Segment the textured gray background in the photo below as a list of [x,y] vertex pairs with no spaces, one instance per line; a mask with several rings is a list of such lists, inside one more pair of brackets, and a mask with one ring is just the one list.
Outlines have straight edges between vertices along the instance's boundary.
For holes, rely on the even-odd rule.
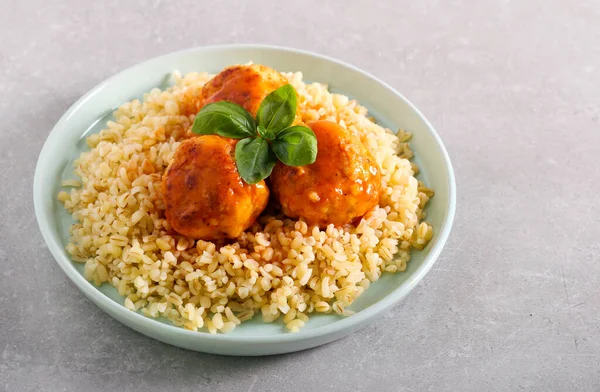
[[[271,391],[302,390],[365,391],[600,390],[600,251],[599,247],[600,139],[600,1],[502,1],[456,0],[345,2],[307,1],[133,1],[22,0],[5,2],[0,18],[0,391],[208,390],[213,391]],[[316,51],[353,63],[390,83],[424,111],[444,139],[456,169],[459,198],[455,227],[445,251],[428,276],[407,299],[377,323],[333,344],[300,353],[264,358],[227,358],[185,351],[153,341],[119,324],[87,301],[67,279],[45,248],[34,218],[31,186],[36,158],[51,127],[78,97],[107,77],[128,66],[163,53],[200,45],[241,42],[278,44]]]

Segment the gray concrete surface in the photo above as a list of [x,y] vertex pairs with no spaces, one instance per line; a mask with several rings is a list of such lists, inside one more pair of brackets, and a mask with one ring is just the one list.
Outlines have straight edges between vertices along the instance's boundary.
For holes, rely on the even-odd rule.
[[[310,1],[133,1],[21,0],[6,2],[0,15],[0,381],[1,391],[370,391],[600,391],[600,202],[600,1],[491,0],[338,2]],[[459,197],[455,229],[438,263],[419,287],[384,319],[343,340],[306,352],[266,358],[227,358],[196,353],[157,343],[120,325],[89,302],[70,283],[49,254],[38,231],[32,204],[32,177],[38,153],[51,127],[74,101],[94,85],[127,66],[166,52],[201,45],[245,42],[279,44],[320,52],[352,63],[387,81],[421,108],[442,135],[456,168]]]

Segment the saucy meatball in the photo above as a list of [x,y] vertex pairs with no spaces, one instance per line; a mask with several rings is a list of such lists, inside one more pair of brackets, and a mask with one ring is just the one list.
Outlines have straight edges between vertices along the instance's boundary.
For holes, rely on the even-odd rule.
[[[272,68],[257,64],[249,65],[237,65],[226,68],[205,84],[202,90],[201,95],[200,102],[202,106],[211,103],[222,101],[228,101],[240,105],[255,117],[261,103],[267,95],[278,88],[288,84],[288,80],[278,72]],[[294,125],[300,123],[299,110],[297,110]]]
[[269,198],[269,191],[264,181],[251,185],[244,182],[239,175],[234,159],[236,140],[224,138],[214,135],[206,135],[185,140],[177,149],[172,160],[163,177],[162,188],[163,197],[166,207],[166,218],[173,229],[179,233],[195,239],[211,240],[236,237],[253,224],[258,216],[265,208]]
[[344,128],[330,121],[317,121],[309,124],[316,136],[318,145],[318,154],[315,163],[301,167],[286,166],[280,162],[276,164],[270,177],[272,192],[281,205],[284,214],[293,218],[303,218],[308,224],[323,227],[331,223],[337,226],[341,226],[361,217],[378,204],[381,185],[380,169],[374,158],[358,138]]

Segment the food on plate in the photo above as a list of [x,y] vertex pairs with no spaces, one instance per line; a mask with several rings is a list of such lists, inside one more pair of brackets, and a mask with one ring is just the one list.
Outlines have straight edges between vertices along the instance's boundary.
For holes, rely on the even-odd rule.
[[298,331],[315,312],[351,316],[351,304],[383,274],[405,271],[413,249],[422,249],[432,237],[433,229],[425,220],[424,207],[434,192],[416,179],[417,166],[410,162],[409,133],[400,130],[396,134],[373,121],[364,107],[344,95],[331,93],[325,84],[303,82],[301,73],[282,73],[260,65],[231,66],[216,76],[205,73],[174,74],[174,84],[165,90],[153,89],[141,99],[123,103],[103,130],[86,138],[89,148],[75,160],[74,170],[80,181],[66,180],[57,197],[74,218],[66,248],[74,261],[84,263],[84,276],[98,286],[106,282],[116,287],[127,308],[153,318],[164,317],[175,325],[194,331],[229,332],[245,321],[258,316],[265,322],[281,321],[290,332]]
[[210,240],[225,238],[235,238],[254,223],[256,219],[266,206],[269,198],[269,191],[264,181],[248,185],[238,174],[233,157],[236,140],[213,135],[207,135],[185,140],[176,150],[173,159],[163,177],[162,193],[166,209],[166,219],[174,230],[185,236]]
[[309,126],[316,136],[319,148],[319,152],[314,163],[304,166],[290,166],[280,163],[276,165],[270,178],[272,191],[279,202],[285,215],[294,218],[302,218],[307,224],[322,227],[332,224],[339,226],[345,225],[362,216],[378,204],[381,186],[380,168],[375,159],[358,138],[346,129],[334,122],[321,120],[310,123]]

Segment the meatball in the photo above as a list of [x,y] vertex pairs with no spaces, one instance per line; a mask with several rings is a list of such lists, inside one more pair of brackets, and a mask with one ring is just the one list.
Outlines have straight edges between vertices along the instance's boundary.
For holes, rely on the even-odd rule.
[[286,166],[280,162],[275,166],[270,177],[272,192],[281,205],[284,214],[293,218],[303,218],[308,224],[323,227],[329,224],[339,226],[349,223],[362,216],[378,204],[381,186],[380,168],[373,157],[358,138],[344,128],[330,121],[317,121],[308,125],[316,135],[318,146],[318,154],[315,163],[301,167]]
[[163,197],[166,207],[166,219],[174,230],[181,234],[196,239],[211,240],[236,237],[253,224],[258,216],[265,208],[269,198],[269,191],[264,181],[251,185],[244,182],[239,175],[234,159],[236,140],[224,138],[214,135],[206,135],[185,140],[177,149],[172,160],[163,177],[162,188]]
[[[272,68],[257,64],[252,64],[248,65],[237,65],[226,68],[205,84],[202,90],[201,95],[200,102],[202,106],[219,101],[228,101],[240,105],[255,117],[261,103],[267,95],[278,88],[288,84],[288,80],[278,72]],[[299,116],[299,110],[296,110],[296,118],[293,125],[299,124],[301,120]]]

